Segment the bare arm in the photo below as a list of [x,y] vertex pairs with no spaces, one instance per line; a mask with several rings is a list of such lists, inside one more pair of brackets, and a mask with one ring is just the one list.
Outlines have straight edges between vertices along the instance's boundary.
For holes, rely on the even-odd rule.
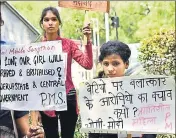
[[27,114],[17,119],[16,120],[16,125],[18,132],[20,136],[24,136],[27,135],[28,130],[30,129],[29,122],[29,114]]

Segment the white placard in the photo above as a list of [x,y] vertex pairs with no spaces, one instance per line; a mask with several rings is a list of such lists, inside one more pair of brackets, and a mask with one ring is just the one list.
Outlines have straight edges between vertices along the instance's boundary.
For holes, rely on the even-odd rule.
[[82,131],[92,133],[116,133],[120,132],[134,133],[144,133],[142,134],[151,133],[175,133],[175,84],[174,77],[162,76],[141,77],[135,76],[125,76],[127,77],[111,78],[95,79],[81,84],[80,87],[79,93],[80,111],[82,123]]
[[0,99],[1,109],[12,110],[55,110],[60,111],[67,110],[66,94],[65,83],[65,78],[66,74],[65,69],[67,61],[66,56],[67,58],[67,53],[62,53],[62,45],[61,41],[50,41],[46,42],[35,43],[24,45],[18,45],[11,47],[5,46],[1,47],[1,81],[0,90],[1,88]]

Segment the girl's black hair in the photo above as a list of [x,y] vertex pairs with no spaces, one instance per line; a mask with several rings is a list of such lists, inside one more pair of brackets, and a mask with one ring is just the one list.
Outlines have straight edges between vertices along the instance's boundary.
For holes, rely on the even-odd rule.
[[[40,19],[39,23],[41,28],[43,27],[41,26],[43,22],[43,19],[46,15],[48,11],[50,11],[56,16],[58,20],[60,25],[62,24],[62,23],[59,12],[58,11],[55,7],[47,7],[43,9]],[[58,35],[60,35],[60,33],[58,30]]]
[[122,59],[124,63],[129,63],[129,59],[131,55],[131,51],[128,45],[122,42],[118,41],[108,41],[108,42],[103,44],[100,49],[100,53],[99,60],[101,63],[105,57],[110,55],[115,54],[119,55]]

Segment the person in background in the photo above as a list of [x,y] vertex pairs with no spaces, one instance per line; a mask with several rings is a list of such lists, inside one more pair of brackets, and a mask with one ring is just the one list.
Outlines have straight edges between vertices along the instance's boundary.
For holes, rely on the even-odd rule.
[[61,127],[61,137],[64,138],[73,138],[78,115],[77,104],[76,95],[76,91],[72,81],[71,67],[72,59],[73,59],[84,68],[89,70],[92,69],[93,63],[92,51],[91,34],[90,24],[86,25],[83,29],[83,33],[86,37],[87,39],[87,43],[85,46],[85,51],[83,52],[79,49],[77,45],[71,40],[66,38],[62,38],[59,34],[60,34],[59,26],[60,26],[62,22],[61,21],[60,15],[57,9],[53,7],[48,7],[44,9],[43,9],[40,20],[40,25],[44,32],[43,42],[44,41],[50,41],[61,40],[62,42],[62,50],[67,53],[67,72],[65,86],[66,84],[67,104],[67,111],[58,111],[60,112],[52,111],[48,111],[40,112],[41,114],[42,123],[44,127],[46,138],[57,138],[59,137],[58,130],[58,116],[59,116]]
[[[0,109],[0,138],[32,138],[33,137],[38,138],[44,138],[44,131],[42,127],[40,126],[35,126],[37,127],[31,126],[29,124],[29,111],[17,111],[1,110],[1,106]],[[15,43],[10,42],[2,40],[2,37],[0,41],[1,46],[15,44]],[[1,11],[0,14],[0,22],[1,28],[4,24],[4,21],[1,16]]]
[[[122,42],[118,41],[108,41],[108,42],[103,44],[100,49],[99,61],[101,64],[103,69],[104,70],[99,72],[97,77],[95,78],[106,78],[121,77],[125,76],[125,70],[128,69],[129,63],[129,59],[131,55],[131,51],[128,45]],[[118,134],[108,134],[90,133],[89,136],[89,138],[115,138],[122,137],[119,135],[118,137]],[[156,138],[156,134],[145,134],[141,136],[143,137],[141,138]]]

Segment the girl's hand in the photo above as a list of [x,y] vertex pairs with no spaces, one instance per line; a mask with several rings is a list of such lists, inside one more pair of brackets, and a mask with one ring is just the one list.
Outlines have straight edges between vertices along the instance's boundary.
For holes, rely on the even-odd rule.
[[91,34],[92,32],[90,27],[90,23],[87,24],[87,25],[83,27],[83,34],[87,37],[87,41],[89,41],[91,38]]

